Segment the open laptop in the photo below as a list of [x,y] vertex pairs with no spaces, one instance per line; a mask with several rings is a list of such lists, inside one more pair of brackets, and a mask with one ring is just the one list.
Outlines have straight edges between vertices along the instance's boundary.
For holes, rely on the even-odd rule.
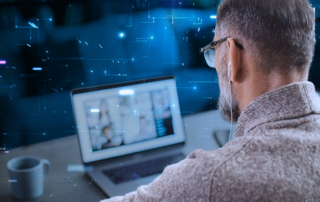
[[148,79],[123,83],[83,88],[72,90],[71,95],[76,126],[79,139],[83,163],[87,169],[87,173],[106,194],[111,197],[124,194],[136,190],[139,185],[146,185],[153,181],[164,169],[168,165],[176,163],[184,159],[185,155],[182,151],[184,146],[185,138],[176,85],[176,82],[173,76],[167,76],[165,77]]

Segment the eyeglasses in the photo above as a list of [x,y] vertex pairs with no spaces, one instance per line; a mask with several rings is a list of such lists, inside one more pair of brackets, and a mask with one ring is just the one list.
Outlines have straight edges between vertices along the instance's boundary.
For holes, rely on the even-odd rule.
[[[200,49],[200,54],[201,54],[205,64],[206,64],[207,67],[211,68],[215,68],[215,46],[220,43],[227,40],[227,39],[231,37],[227,37],[220,39],[221,40],[211,42],[211,43],[204,47]],[[236,40],[235,42],[236,46],[240,49],[243,50],[243,46],[239,43]]]

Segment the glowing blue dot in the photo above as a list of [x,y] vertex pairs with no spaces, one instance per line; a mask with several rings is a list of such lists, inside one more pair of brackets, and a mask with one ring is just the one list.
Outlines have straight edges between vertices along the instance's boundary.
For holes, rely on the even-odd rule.
[[122,39],[124,37],[124,33],[121,32],[119,35]]
[[151,39],[153,39],[153,36],[151,36]]
[[195,86],[194,89],[197,89]]

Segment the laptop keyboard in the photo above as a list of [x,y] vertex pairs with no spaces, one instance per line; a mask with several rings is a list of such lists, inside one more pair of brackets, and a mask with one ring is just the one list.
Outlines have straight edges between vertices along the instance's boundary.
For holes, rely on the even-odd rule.
[[172,164],[176,163],[184,159],[186,156],[182,154],[177,154],[175,155],[169,156],[152,160],[150,160],[130,165],[113,169],[103,170],[103,173],[109,177],[115,184],[117,184],[129,181],[148,176],[156,174],[162,173],[165,167]]

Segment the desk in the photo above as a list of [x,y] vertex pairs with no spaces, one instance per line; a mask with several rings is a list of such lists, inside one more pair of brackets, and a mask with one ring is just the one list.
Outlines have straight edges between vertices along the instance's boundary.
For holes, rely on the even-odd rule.
[[[82,201],[86,202],[90,201],[94,202],[106,198],[105,194],[94,184],[84,172],[67,172],[67,164],[82,164],[78,139],[76,135],[66,137],[37,144],[10,150],[9,153],[0,152],[0,201],[3,202],[20,201],[13,198],[6,165],[9,160],[17,156],[24,155],[34,155],[48,159],[51,163],[51,172],[44,182],[44,194],[39,198],[32,201],[43,202],[59,201],[63,202]],[[185,117],[183,119],[185,128],[186,138],[186,143],[185,152],[190,152],[198,148],[206,150],[213,150],[218,148],[217,144],[214,140],[212,135],[214,130],[229,130],[229,123],[222,119],[219,111],[210,111]]]

